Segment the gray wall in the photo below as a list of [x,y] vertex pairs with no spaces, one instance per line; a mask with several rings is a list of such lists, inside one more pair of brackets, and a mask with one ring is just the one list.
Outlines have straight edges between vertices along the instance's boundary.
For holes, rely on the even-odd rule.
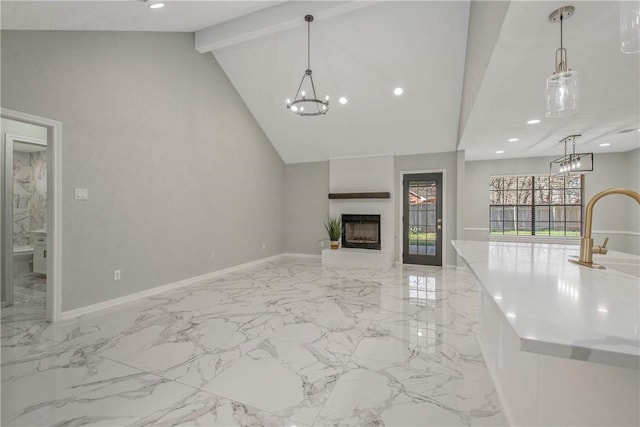
[[[2,32],[2,107],[60,120],[63,126],[62,219],[63,244],[62,309],[69,310],[284,252],[282,240],[284,164],[213,57],[195,52],[192,33],[64,32],[8,31]],[[89,188],[89,201],[74,201],[74,187]],[[113,269],[122,269],[122,281],[112,281]]]
[[329,161],[308,163],[290,164],[285,165],[284,208],[284,252],[291,253],[320,255],[322,247],[328,247],[327,241],[318,241],[326,238],[327,234],[323,224],[326,220],[329,212]]
[[[419,154],[395,157],[395,182],[396,194],[402,194],[400,176],[401,172],[406,172],[430,170],[445,170],[446,180],[444,190],[444,196],[446,200],[443,213],[444,217],[443,220],[446,233],[444,237],[446,248],[446,258],[443,258],[443,265],[456,265],[456,253],[450,241],[456,239],[456,216],[457,202],[456,198],[457,174],[457,152],[449,152],[447,153],[425,154]],[[401,216],[399,214],[402,203],[402,197],[396,197],[396,223],[395,227],[396,235],[396,251],[401,240],[403,236],[397,234],[399,231]],[[396,252],[396,260],[400,254]]]
[[[465,240],[486,240],[488,236],[488,226],[489,176],[505,174],[541,174],[548,173],[549,161],[555,157],[539,157],[535,158],[527,158],[483,161],[467,161],[465,165],[465,202],[464,206]],[[638,192],[638,167],[638,150],[626,153],[598,154],[594,155],[594,171],[585,174],[585,204],[594,194],[605,189],[615,187],[630,187]],[[594,209],[593,230],[598,231],[638,232],[639,207],[632,199],[621,196],[609,196],[598,203]],[[638,235],[628,234],[594,233],[594,238],[598,243],[606,237],[610,238],[609,248],[639,254]],[[469,228],[481,228],[485,230],[469,230]]]
[[[317,240],[326,236],[322,224],[326,217],[329,207],[327,196],[329,188],[329,162],[310,163],[290,164],[285,166],[285,225],[300,231],[295,233],[285,229],[285,252],[309,254],[320,254],[321,250]],[[394,181],[393,186],[395,194],[402,194],[400,172],[407,172],[433,170],[445,170],[446,176],[446,216],[444,220],[446,231],[446,256],[443,260],[443,264],[456,265],[456,253],[449,241],[456,239],[456,208],[457,152],[450,153],[420,154],[394,157]],[[394,209],[394,259],[399,259],[398,245],[402,238],[399,234],[399,214],[402,202],[401,197],[396,197]]]

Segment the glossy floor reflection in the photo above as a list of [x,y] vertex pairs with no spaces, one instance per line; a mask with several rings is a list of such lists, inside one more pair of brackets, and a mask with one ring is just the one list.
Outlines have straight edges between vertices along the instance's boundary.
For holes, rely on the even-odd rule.
[[500,405],[474,335],[479,299],[474,281],[467,271],[431,267],[403,266],[386,271],[322,266],[318,260],[287,258],[276,261],[81,318],[52,325],[20,316],[17,310],[2,320],[2,425],[197,425],[204,426],[255,425],[322,426],[337,425],[414,426],[437,425],[505,425]]
[[35,273],[28,273],[15,278],[13,291],[14,295],[14,305],[2,309],[1,316],[2,325],[17,328],[26,329],[34,325],[41,324],[46,321],[46,313],[45,309],[46,299],[46,277]]

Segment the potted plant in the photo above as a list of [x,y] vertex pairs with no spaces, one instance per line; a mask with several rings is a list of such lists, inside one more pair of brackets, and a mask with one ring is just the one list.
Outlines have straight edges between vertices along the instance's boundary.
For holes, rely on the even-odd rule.
[[329,237],[331,249],[338,249],[342,232],[342,223],[340,215],[330,215],[324,225]]

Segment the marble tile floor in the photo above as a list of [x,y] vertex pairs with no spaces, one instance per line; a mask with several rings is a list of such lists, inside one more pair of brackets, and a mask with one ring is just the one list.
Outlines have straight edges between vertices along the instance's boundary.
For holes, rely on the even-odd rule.
[[51,325],[19,311],[30,307],[16,305],[11,313],[2,312],[2,425],[45,426],[172,426],[176,425],[205,426],[453,426],[506,425],[499,402],[475,337],[479,297],[473,277],[466,271],[433,267],[404,266],[383,270],[323,266],[317,259],[285,258],[108,310]]
[[39,324],[45,323],[46,319],[45,305],[46,303],[46,276],[30,273],[14,278],[14,304],[9,307],[3,307],[0,317],[3,326],[11,326],[17,328],[27,328]]

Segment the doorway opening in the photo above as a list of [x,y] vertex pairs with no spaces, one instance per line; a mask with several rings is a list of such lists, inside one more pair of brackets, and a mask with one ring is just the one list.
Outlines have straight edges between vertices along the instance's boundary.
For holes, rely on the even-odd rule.
[[43,321],[58,321],[61,311],[61,193],[61,123],[56,121],[2,108],[1,112],[2,124],[1,152],[2,176],[2,207],[1,211],[2,243],[0,247],[2,319],[3,325],[21,328]]

